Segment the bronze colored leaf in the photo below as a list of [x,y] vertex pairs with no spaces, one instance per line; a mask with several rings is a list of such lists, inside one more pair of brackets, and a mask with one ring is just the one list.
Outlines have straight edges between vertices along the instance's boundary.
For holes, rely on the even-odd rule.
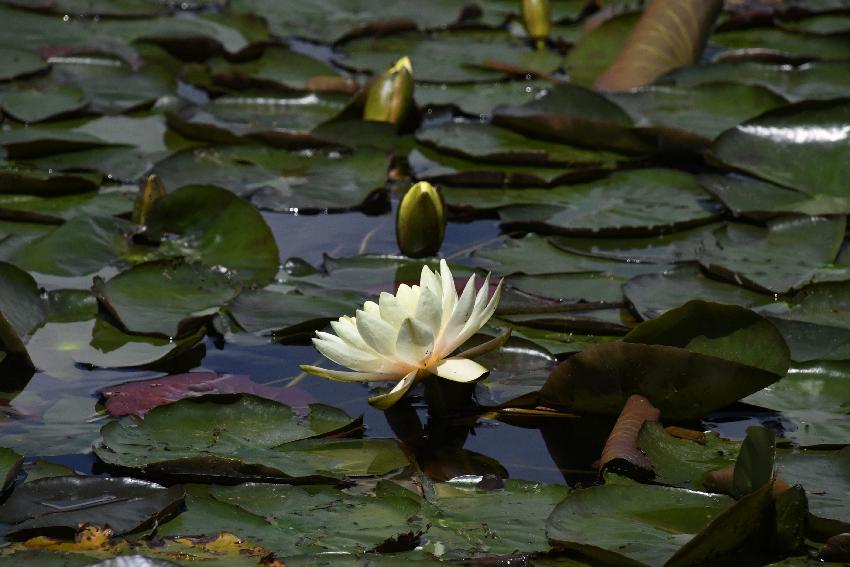
[[639,448],[637,444],[640,431],[645,421],[658,421],[660,413],[647,398],[639,395],[631,395],[626,402],[621,413],[608,438],[604,447],[600,461],[601,465],[600,472],[613,471],[640,480],[648,480],[655,476],[653,466],[649,459]]

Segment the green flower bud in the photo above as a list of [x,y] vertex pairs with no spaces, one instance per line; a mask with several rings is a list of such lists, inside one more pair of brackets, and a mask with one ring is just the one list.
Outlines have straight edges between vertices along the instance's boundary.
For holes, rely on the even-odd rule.
[[524,24],[528,33],[535,41],[537,48],[541,49],[549,35],[551,22],[549,0],[522,0],[522,9]]
[[409,58],[405,56],[400,59],[373,82],[367,94],[363,118],[368,121],[388,122],[398,126],[403,123],[413,105],[413,95],[414,85],[412,65]]
[[396,233],[398,246],[402,253],[410,257],[417,258],[435,255],[439,251],[445,235],[446,219],[445,203],[440,192],[428,182],[419,182],[412,186],[403,197],[399,205],[396,220]]
[[131,218],[132,222],[138,224],[142,225],[146,224],[147,217],[155,202],[166,194],[165,188],[162,182],[157,175],[150,175],[143,186],[138,193],[134,205]]

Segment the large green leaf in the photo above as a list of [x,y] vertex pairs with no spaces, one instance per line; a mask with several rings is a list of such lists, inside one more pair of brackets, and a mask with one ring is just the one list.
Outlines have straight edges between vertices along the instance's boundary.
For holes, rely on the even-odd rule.
[[467,159],[499,163],[513,163],[521,165],[586,166],[596,165],[610,167],[618,162],[629,160],[627,156],[610,152],[586,149],[568,145],[530,139],[509,130],[477,122],[451,122],[426,129],[420,129],[417,133],[417,140],[422,143]]
[[698,177],[702,186],[719,200],[737,216],[761,218],[790,213],[798,213],[810,215],[850,214],[850,200],[845,197],[820,194],[811,195],[776,185],[772,183],[752,178],[735,175],[727,176],[712,174],[703,174]]
[[846,526],[850,524],[850,501],[847,497],[850,492],[850,449],[846,448],[839,451],[803,451],[781,454],[777,458],[777,475],[790,484],[800,484],[805,488],[810,511],[817,516],[841,522]]
[[309,418],[300,418],[286,405],[249,395],[208,395],[183,400],[154,408],[142,420],[131,417],[107,424],[101,430],[102,439],[95,447],[95,454],[108,465],[121,468],[130,468],[151,477],[178,480],[202,479],[229,484],[242,481],[289,482],[295,480],[326,480],[386,474],[407,466],[408,460],[395,441],[387,439],[313,439],[320,436],[357,426],[343,411],[328,406],[312,405]]
[[25,339],[46,319],[46,308],[39,289],[34,279],[26,272],[11,264],[0,262],[0,314],[6,325],[7,323],[20,339]]
[[23,75],[27,75],[40,72],[48,68],[48,64],[37,54],[32,52],[20,49],[5,47],[0,48],[0,57],[4,62],[3,68],[0,72],[0,80],[4,81],[13,79]]
[[846,98],[820,102],[803,102],[778,109],[729,130],[716,139],[712,149],[713,155],[723,164],[813,196],[847,197],[844,181],[850,173],[850,137],[846,125],[850,119],[850,102]]
[[194,331],[201,322],[215,313],[238,293],[238,288],[226,274],[202,265],[161,261],[140,264],[106,281],[96,279],[93,289],[103,306],[118,320],[125,330],[132,333],[151,334],[172,338],[185,335]]
[[829,267],[837,257],[845,231],[845,216],[835,217],[784,217],[771,220],[765,228],[742,224],[729,224],[704,240],[699,260],[706,269],[722,277],[761,291],[784,293],[799,289],[818,279],[820,269]]
[[[414,78],[418,81],[434,83],[462,83],[499,80],[507,73],[512,74],[527,73],[547,75],[560,68],[562,57],[555,52],[546,50],[536,51],[514,40],[502,32],[480,31],[430,35],[413,34],[371,37],[353,40],[344,46],[345,54],[334,59],[337,64],[358,70],[379,73],[390,66],[401,57],[409,56],[413,64]],[[508,71],[501,70],[500,65],[504,65]]]
[[12,450],[4,447],[0,447],[0,494],[3,494],[5,491],[15,480],[23,462],[23,457],[19,454]]
[[637,566],[648,565],[661,566],[712,520],[731,507],[734,501],[729,497],[684,489],[640,484],[608,474],[605,485],[575,490],[569,493],[564,501],[555,508],[548,521],[547,535],[553,544],[575,551],[595,564],[607,564]]
[[753,312],[739,307],[694,301],[636,327],[620,342],[599,345],[572,356],[555,369],[541,390],[541,397],[545,402],[579,413],[618,415],[630,394],[640,394],[648,398],[666,420],[694,420],[771,384],[784,375],[789,363],[788,349],[781,335],[768,321]]
[[20,121],[29,123],[38,122],[60,115],[78,111],[86,106],[82,90],[72,87],[58,86],[54,88],[40,91],[30,90],[11,91],[0,97],[0,104],[5,112]]
[[479,404],[487,406],[500,406],[523,396],[536,393],[545,382],[556,362],[555,357],[542,347],[533,344],[526,339],[513,336],[501,348],[476,358],[476,361],[490,370],[485,379],[476,384],[476,400]]
[[450,105],[456,107],[465,114],[475,117],[489,119],[494,109],[500,105],[519,105],[531,101],[550,85],[546,82],[530,80],[505,82],[466,84],[431,84],[423,83],[416,85],[414,96],[419,106],[433,106],[437,107]]
[[768,388],[757,392],[745,398],[745,402],[777,411],[792,423],[783,426],[783,438],[801,446],[824,446],[839,447],[847,445],[850,426],[846,417],[850,390],[850,370],[846,361],[834,362],[814,361],[794,365],[785,377]]
[[780,58],[796,58],[822,60],[843,60],[850,57],[850,46],[841,37],[820,37],[789,32],[779,29],[767,27],[754,27],[752,28],[717,32],[710,37],[712,42],[730,50],[723,55],[730,56],[737,54],[746,56],[750,53],[765,54],[770,54]]
[[254,283],[266,283],[274,277],[279,267],[279,252],[271,230],[260,213],[252,206],[225,189],[207,186],[187,186],[179,189],[156,201],[148,215],[147,230],[154,238],[169,239],[176,236],[178,240],[168,240],[168,246],[175,246],[179,252],[193,260],[199,260],[208,266],[221,266],[233,271],[238,279]]
[[81,524],[89,524],[103,528],[107,526],[117,535],[135,531],[155,524],[175,514],[183,503],[184,492],[181,486],[167,488],[151,483],[129,478],[63,476],[40,479],[18,487],[0,510],[0,522],[11,524],[10,530],[16,537],[29,537],[43,533],[60,533],[65,536],[73,536]]
[[661,78],[658,82],[662,84],[674,84],[686,87],[695,85],[729,81],[737,83],[759,85],[778,93],[793,102],[807,100],[839,98],[846,95],[850,86],[850,64],[844,61],[810,62],[796,66],[784,64],[752,61],[699,65],[681,68]]
[[638,20],[639,14],[631,11],[606,20],[599,25],[583,31],[576,45],[568,52],[565,62],[565,66],[571,82],[586,87],[590,87],[596,79],[615,59]]

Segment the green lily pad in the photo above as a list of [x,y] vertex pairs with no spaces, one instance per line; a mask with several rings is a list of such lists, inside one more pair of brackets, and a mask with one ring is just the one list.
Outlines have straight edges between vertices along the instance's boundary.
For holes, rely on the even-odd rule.
[[757,218],[764,218],[780,214],[795,213],[811,215],[850,214],[850,200],[844,197],[818,194],[811,195],[752,178],[736,176],[726,176],[711,174],[699,175],[700,184],[712,194],[736,215]]
[[0,47],[0,57],[4,62],[3,69],[0,73],[0,81],[7,81],[21,76],[34,74],[43,71],[48,68],[48,63],[37,54],[26,50],[6,47]]
[[[711,521],[732,506],[734,502],[730,497],[684,489],[641,484],[608,474],[606,484],[572,491],[553,511],[547,523],[547,535],[553,544],[578,552],[583,557],[596,563],[638,566],[648,565],[661,566]],[[586,534],[595,534],[589,542]]]
[[850,172],[850,146],[847,142],[848,136],[845,126],[850,117],[850,101],[843,98],[831,101],[814,101],[800,103],[772,111],[727,131],[716,140],[712,148],[713,155],[725,165],[813,196],[818,195],[846,198],[846,188],[842,181]]
[[701,479],[706,473],[735,464],[740,445],[721,439],[717,433],[712,432],[706,433],[704,442],[700,443],[675,437],[666,432],[660,423],[646,421],[642,426],[638,439],[638,446],[651,462],[655,473],[654,482],[667,485],[686,488],[705,489]]
[[770,387],[752,394],[742,401],[777,411],[793,423],[796,429],[783,431],[784,438],[800,446],[811,447],[842,447],[848,444],[848,435],[850,424],[846,418],[850,396],[849,380],[850,370],[846,361],[814,361],[793,365],[787,375]]
[[[597,177],[607,172],[604,167],[591,164],[585,167],[580,166],[573,168],[519,165],[479,162],[457,157],[419,145],[410,152],[407,158],[412,177],[417,180],[426,180],[433,183],[453,185],[465,185],[489,187],[538,187],[563,183],[576,179],[585,179],[589,177]],[[455,195],[460,194],[451,204],[463,206],[469,203],[469,194],[454,190]],[[494,194],[498,195],[498,191],[480,194],[484,197]],[[485,204],[479,208],[491,208],[496,205]]]
[[711,41],[729,50],[722,55],[727,56],[735,52],[745,54],[752,50],[761,53],[769,53],[780,57],[822,60],[841,60],[850,58],[850,47],[841,37],[814,36],[790,32],[775,28],[750,28],[746,29],[716,32],[711,37]]
[[10,525],[10,532],[17,537],[29,537],[43,533],[58,533],[73,537],[80,524],[90,524],[102,527],[109,526],[116,535],[132,532],[157,523],[175,514],[183,502],[184,492],[181,486],[169,488],[135,479],[65,476],[48,478],[26,483],[16,489],[0,511],[0,521]]
[[533,100],[549,87],[549,83],[535,80],[524,80],[508,82],[465,84],[435,84],[421,83],[416,86],[414,97],[419,107],[436,106],[454,106],[465,114],[482,119],[489,119],[494,109],[500,105],[520,105]]
[[0,262],[0,314],[5,325],[9,325],[12,331],[22,340],[30,336],[44,321],[46,317],[46,307],[42,299],[40,290],[34,279],[26,272],[11,264]]
[[305,288],[306,293],[278,290],[271,286],[260,290],[241,293],[227,305],[228,311],[234,318],[240,327],[249,332],[269,334],[276,340],[288,339],[310,335],[313,331],[320,330],[332,320],[336,320],[343,314],[352,312],[355,306],[363,302],[363,294],[355,291],[343,290],[312,290]]
[[386,155],[381,151],[364,149],[351,156],[304,155],[266,148],[248,146],[240,147],[224,147],[185,150],[157,164],[154,172],[159,175],[166,187],[177,188],[187,185],[206,184],[220,186],[251,200],[255,206],[276,211],[290,212],[297,209],[345,209],[360,205],[374,191],[383,187],[386,182],[388,162]]
[[380,483],[376,495],[349,494],[328,486],[291,486],[252,483],[229,487],[201,486],[192,488],[187,496],[187,512],[158,528],[158,533],[165,535],[193,536],[214,535],[221,531],[234,531],[278,554],[363,553],[410,532],[415,534],[425,528],[416,517],[421,505],[415,494],[399,490],[405,494],[382,494]]
[[622,239],[598,238],[581,238],[556,236],[548,239],[553,245],[565,251],[599,258],[617,260],[627,262],[664,264],[671,263],[688,262],[696,260],[698,247],[707,234],[717,229],[719,225],[711,224],[693,229],[642,238]]
[[717,217],[712,202],[693,177],[686,173],[672,170],[648,169],[620,173],[598,181],[555,189],[549,192],[548,198],[542,191],[527,195],[525,191],[516,193],[515,202],[536,204],[509,206],[499,210],[500,219],[509,226],[528,228],[559,234],[590,236],[601,235],[619,235],[642,236],[704,224]]
[[487,406],[502,406],[518,398],[537,392],[544,383],[557,361],[553,355],[542,347],[532,344],[526,339],[513,336],[501,348],[476,358],[477,362],[488,368],[489,373],[484,380],[476,383],[476,399],[479,404]]
[[314,438],[357,426],[343,411],[327,406],[313,405],[309,418],[301,419],[286,405],[248,395],[209,395],[183,400],[154,408],[142,419],[126,418],[106,425],[101,429],[102,439],[95,447],[95,454],[109,466],[134,469],[148,476],[175,480],[204,479],[227,483],[244,481],[287,482],[295,480],[331,480],[352,477],[383,475],[407,466],[408,460],[395,441],[387,439],[316,439]]
[[707,84],[723,81],[732,81],[737,83],[757,85],[773,90],[792,102],[806,100],[831,99],[846,96],[850,83],[850,64],[844,61],[829,61],[811,62],[795,66],[785,64],[754,62],[728,62],[684,67],[673,71],[657,82],[664,84],[673,84],[686,87],[701,84]]
[[24,467],[24,471],[26,475],[24,482],[31,482],[43,478],[67,476],[77,475],[74,469],[61,464],[48,461],[43,459],[39,459]]
[[15,480],[23,462],[23,456],[12,450],[4,447],[0,447],[0,494],[4,493],[6,490]]
[[800,484],[805,488],[810,512],[818,516],[850,525],[850,501],[847,496],[850,492],[850,449],[846,448],[838,451],[801,451],[790,453],[779,453],[777,460],[777,475],[791,484]]
[[823,14],[797,19],[778,19],[776,22],[779,27],[789,31],[815,35],[834,35],[850,32],[850,16],[843,14]]
[[0,163],[0,186],[16,193],[22,193],[38,195],[47,195],[86,192],[96,190],[100,185],[103,176],[99,174],[86,174],[43,170],[24,163],[4,161]]
[[21,158],[25,159],[65,152],[106,147],[111,143],[89,134],[65,129],[41,127],[27,127],[0,131],[0,144],[5,150],[8,158],[16,159]]
[[[602,335],[587,335],[534,328],[517,324],[512,324],[497,318],[493,318],[490,323],[495,329],[501,329],[500,333],[494,333],[492,336],[496,336],[508,328],[512,329],[512,337],[528,340],[555,357],[580,352],[595,345],[619,340],[618,337]],[[486,326],[481,333],[488,332]]]
[[785,99],[764,87],[729,83],[713,83],[688,88],[661,86],[649,86],[623,93],[607,95],[614,101],[629,112],[637,125],[652,128],[662,133],[669,132],[675,137],[680,131],[686,137],[691,136],[699,143],[708,143],[725,130],[747,120],[786,103]]
[[48,12],[61,15],[70,14],[81,16],[116,17],[151,17],[162,13],[163,8],[157,4],[146,0],[16,0],[3,0],[4,4],[42,12]]
[[257,87],[270,87],[285,90],[344,90],[354,88],[354,83],[340,75],[335,68],[319,60],[280,46],[271,45],[267,47],[259,58],[246,62],[232,63],[223,58],[217,57],[208,62],[211,78],[215,83],[238,89]]
[[238,287],[235,287],[227,275],[199,264],[177,263],[156,261],[137,265],[107,281],[96,279],[93,289],[101,303],[121,324],[125,330],[134,333],[173,337],[184,336],[194,331],[205,319],[209,318],[238,293]]
[[117,261],[127,249],[127,243],[125,235],[133,230],[133,226],[128,222],[112,217],[83,217],[74,218],[48,234],[25,246],[16,253],[12,261],[19,267],[29,271],[44,274],[68,277],[89,275],[95,273]]
[[728,224],[704,241],[699,261],[709,271],[722,277],[761,291],[784,293],[799,289],[817,279],[820,269],[832,264],[838,254],[845,231],[845,217],[784,217],[770,220],[765,228],[741,224]]
[[644,320],[656,318],[670,309],[681,306],[691,300],[700,300],[751,308],[772,303],[774,300],[772,296],[755,292],[739,286],[710,278],[695,265],[682,265],[666,272],[636,276],[624,284],[623,293],[626,299],[640,316]]
[[260,213],[252,206],[225,189],[207,186],[190,186],[180,188],[156,201],[148,216],[147,233],[155,238],[159,238],[188,258],[200,261],[208,266],[220,266],[233,271],[238,279],[253,283],[266,283],[274,277],[279,267],[279,252],[271,230]]
[[506,480],[503,487],[488,490],[471,485],[453,484],[436,484],[436,500],[431,504],[423,507],[421,514],[432,525],[424,535],[426,549],[443,551],[437,555],[445,561],[475,557],[505,556],[514,554],[545,551],[549,549],[545,531],[546,519],[551,511],[567,494],[566,487],[519,480]]
[[625,110],[599,93],[575,85],[559,84],[547,90],[545,95],[519,106],[499,106],[494,110],[493,123],[536,138],[549,139],[564,143],[635,153],[646,153],[654,149],[654,143],[646,135],[635,132],[633,121]]
[[523,275],[509,276],[506,281],[507,285],[533,295],[557,300],[562,304],[574,303],[615,304],[623,303],[622,286],[627,278],[598,273],[576,273],[574,274],[546,274],[529,276]]
[[80,110],[86,106],[85,96],[83,92],[73,87],[58,86],[49,90],[35,91],[28,91],[24,90],[7,92],[0,99],[0,104],[5,112],[21,122],[40,122],[64,114]]
[[[429,36],[418,34],[367,37],[347,42],[344,48],[345,54],[334,58],[335,62],[342,66],[375,74],[382,72],[401,57],[409,56],[412,61],[415,81],[434,83],[459,83],[497,81],[506,74],[548,74],[558,70],[563,58],[555,52],[546,50],[536,51],[527,46],[515,41],[502,32],[482,31],[470,31],[439,34]],[[501,65],[508,67],[507,71],[502,70]]]
[[130,212],[133,206],[133,201],[122,192],[108,189],[100,191],[61,196],[44,197],[27,195],[0,194],[0,211],[7,215],[12,216],[18,214],[25,216],[29,214],[37,214],[56,219],[57,224],[75,217],[87,215],[98,217],[118,216]]
[[520,165],[575,166],[597,166],[609,168],[630,158],[621,154],[541,141],[530,139],[509,130],[485,124],[473,122],[450,122],[445,124],[418,130],[416,137],[419,142],[436,148],[447,153],[471,160],[499,163],[512,163]]
[[49,322],[39,329],[28,342],[28,348],[32,354],[33,363],[39,370],[52,377],[64,380],[74,380],[85,376],[86,372],[80,365],[90,367],[124,369],[150,366],[177,356],[189,350],[203,338],[204,329],[175,340],[168,338],[128,334],[101,319],[85,319],[80,321]]
[[789,363],[788,349],[781,335],[765,318],[740,307],[693,301],[652,320],[642,323],[625,336],[624,342],[599,345],[572,356],[555,369],[540,393],[545,402],[579,413],[618,415],[630,394],[641,394],[660,410],[665,419],[676,421],[699,419],[711,411],[725,406],[776,382],[787,370]]

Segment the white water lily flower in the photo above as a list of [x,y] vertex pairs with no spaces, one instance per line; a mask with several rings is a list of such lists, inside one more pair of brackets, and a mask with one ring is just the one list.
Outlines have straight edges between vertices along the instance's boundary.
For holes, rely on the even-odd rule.
[[336,371],[308,365],[300,366],[303,371],[328,379],[343,381],[393,381],[398,383],[388,394],[371,398],[369,402],[382,409],[393,405],[419,380],[430,374],[458,382],[472,382],[489,370],[471,359],[500,346],[508,339],[508,333],[455,356],[448,357],[479,330],[493,315],[500,298],[502,281],[488,302],[489,274],[476,292],[475,275],[471,276],[462,293],[458,297],[453,277],[445,260],[441,260],[439,272],[432,272],[427,266],[423,267],[419,285],[400,285],[396,294],[381,293],[378,302],[367,301],[355,316],[344,316],[330,324],[336,334],[319,331],[313,341],[316,348],[329,359],[354,371]]

